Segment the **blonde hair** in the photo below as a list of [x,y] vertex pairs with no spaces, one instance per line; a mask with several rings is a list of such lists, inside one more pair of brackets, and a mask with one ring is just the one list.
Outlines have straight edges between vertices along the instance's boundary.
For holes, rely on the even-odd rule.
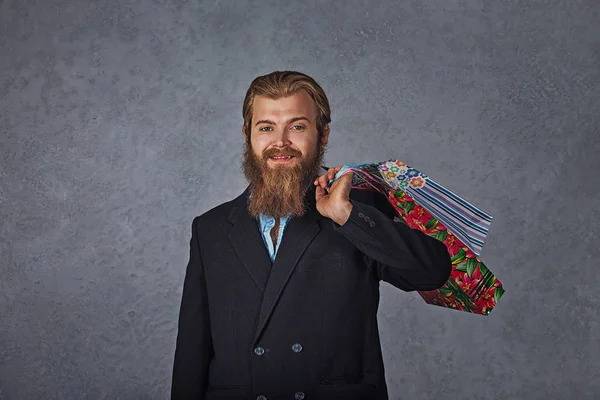
[[255,96],[263,96],[274,100],[292,95],[301,90],[306,91],[315,102],[317,107],[317,115],[316,126],[320,139],[323,134],[323,128],[331,122],[330,109],[328,99],[324,91],[321,87],[314,79],[307,75],[296,71],[275,71],[269,74],[255,78],[248,89],[244,99],[242,111],[244,122],[243,127],[249,141],[251,132],[252,118],[252,108]]

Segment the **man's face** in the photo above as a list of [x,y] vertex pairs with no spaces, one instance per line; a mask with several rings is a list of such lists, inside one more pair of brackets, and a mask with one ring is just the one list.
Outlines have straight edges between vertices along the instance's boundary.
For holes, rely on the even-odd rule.
[[[329,133],[329,126],[325,126],[322,140],[319,140],[316,126],[317,108],[311,97],[303,90],[288,97],[275,100],[259,96],[254,98],[251,132],[244,132],[246,143],[243,160],[244,173],[250,184],[253,196],[249,205],[250,215],[257,216],[262,213],[278,218],[287,214],[294,216],[302,216],[306,211],[304,201],[305,192],[319,174]],[[250,136],[250,145],[247,143]]]

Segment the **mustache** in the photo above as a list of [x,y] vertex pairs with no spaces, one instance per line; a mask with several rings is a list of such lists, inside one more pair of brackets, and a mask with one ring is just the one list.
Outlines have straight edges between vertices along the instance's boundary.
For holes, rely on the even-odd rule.
[[263,157],[264,159],[268,159],[270,157],[280,157],[289,156],[298,157],[302,155],[303,154],[298,151],[296,151],[292,149],[272,149],[268,150],[263,153]]

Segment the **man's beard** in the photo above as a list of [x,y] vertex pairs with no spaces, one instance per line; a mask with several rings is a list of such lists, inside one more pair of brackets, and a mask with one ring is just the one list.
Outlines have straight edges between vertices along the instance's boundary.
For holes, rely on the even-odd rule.
[[[273,148],[263,153],[262,157],[257,157],[251,148],[250,142],[246,141],[243,154],[242,165],[243,172],[249,183],[252,196],[248,204],[248,211],[254,217],[258,217],[261,213],[274,218],[280,218],[287,215],[294,217],[300,217],[306,214],[308,209],[305,199],[306,191],[319,175],[320,170],[325,153],[326,146],[319,140],[315,151],[308,154],[301,154],[297,151],[289,148],[281,149]],[[284,164],[272,167],[267,164],[269,157],[276,155],[287,155],[299,158],[291,162],[295,165],[289,166]]]

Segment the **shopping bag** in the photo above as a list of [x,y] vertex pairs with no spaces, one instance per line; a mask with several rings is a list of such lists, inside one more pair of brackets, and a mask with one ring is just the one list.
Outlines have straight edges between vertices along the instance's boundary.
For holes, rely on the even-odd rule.
[[479,257],[488,232],[492,217],[449,190],[440,185],[424,174],[398,160],[388,160],[383,162],[355,164],[344,164],[329,185],[346,173],[353,171],[352,188],[358,190],[376,190],[386,197],[404,223],[444,243],[452,260],[452,269],[450,279],[440,288],[433,291],[417,291],[426,303],[487,316],[495,306],[505,291],[501,283]]

